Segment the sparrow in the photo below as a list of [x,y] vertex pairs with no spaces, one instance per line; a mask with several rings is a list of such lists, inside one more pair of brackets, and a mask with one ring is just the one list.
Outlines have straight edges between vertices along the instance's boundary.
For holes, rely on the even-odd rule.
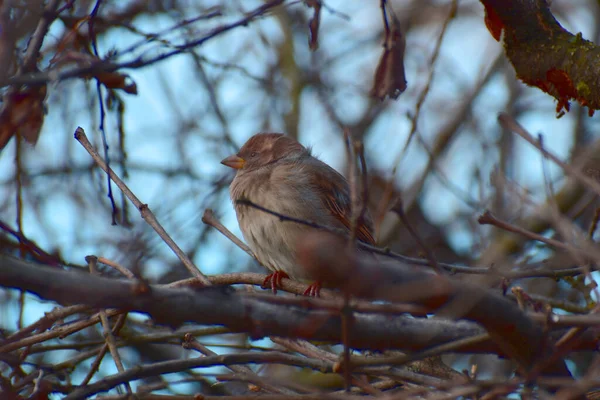
[[[351,202],[348,181],[330,166],[311,155],[311,151],[292,138],[280,133],[260,133],[253,136],[243,145],[238,153],[222,160],[221,164],[237,170],[230,187],[230,194],[243,237],[259,262],[272,272],[265,279],[262,286],[276,292],[284,277],[304,281],[314,280],[298,263],[296,250],[299,242],[305,235],[316,232],[317,228],[294,222],[283,221],[278,217],[239,201],[246,200],[264,208],[282,215],[350,233],[351,225]],[[368,244],[374,244],[371,217],[366,213],[357,224],[356,238]],[[318,297],[322,282],[316,281],[303,294]]]

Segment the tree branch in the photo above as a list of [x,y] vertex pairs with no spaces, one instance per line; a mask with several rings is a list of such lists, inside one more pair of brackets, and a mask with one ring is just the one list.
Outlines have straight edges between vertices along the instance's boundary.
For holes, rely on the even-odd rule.
[[[44,299],[56,301],[61,304],[86,304],[93,307],[120,309],[147,313],[157,322],[174,326],[187,322],[212,325],[224,325],[234,332],[247,332],[255,338],[277,336],[340,343],[341,319],[338,312],[303,307],[304,298],[288,299],[285,304],[280,304],[265,296],[255,296],[220,286],[197,288],[170,288],[154,285],[146,285],[138,281],[104,278],[77,271],[67,271],[21,260],[0,254],[0,286],[22,289],[35,294]],[[481,335],[485,332],[473,322],[414,318],[401,315],[355,313],[350,345],[357,349],[385,350],[394,348],[416,351],[471,336]],[[499,352],[498,346],[488,343],[465,347],[459,351],[472,352]],[[0,353],[9,350],[5,341],[0,347]]]
[[[166,287],[162,285],[147,285],[139,281],[104,278],[77,271],[68,271],[22,260],[0,254],[0,286],[25,290],[42,298],[64,304],[85,304],[92,307],[115,308],[149,314],[156,322],[172,325],[179,325],[186,322],[210,325],[223,325],[234,332],[247,332],[255,338],[277,336],[339,343],[341,339],[341,317],[331,309],[307,308],[305,298],[282,298],[278,303],[279,297],[267,296],[256,296],[221,286],[204,287],[198,289]],[[418,318],[403,315],[355,313],[350,344],[355,349],[383,350],[396,349],[418,351],[442,344],[480,335],[486,332],[473,322]],[[458,347],[455,352],[504,354],[493,342],[486,341]],[[563,325],[575,322],[587,326],[598,324],[598,320],[581,317],[577,320],[567,316],[553,316],[558,324],[565,318]],[[578,349],[596,348],[596,336],[592,334],[585,336]],[[11,340],[0,342],[0,353],[15,350]]]
[[547,0],[481,0],[486,12],[485,21],[489,31],[496,40],[502,39],[506,55],[513,65],[518,78],[528,85],[537,87],[556,98],[558,102],[556,109],[559,117],[570,108],[569,100],[576,100],[583,106],[588,106],[590,117],[600,106],[600,77],[595,66],[600,55],[600,48],[590,41],[583,39],[581,33],[574,35],[563,28],[552,14]]

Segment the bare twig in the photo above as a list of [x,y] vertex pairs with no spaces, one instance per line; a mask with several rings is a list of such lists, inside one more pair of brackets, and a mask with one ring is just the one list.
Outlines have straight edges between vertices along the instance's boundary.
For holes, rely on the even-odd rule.
[[[393,162],[392,178],[396,176],[400,162],[405,154],[418,128],[418,122],[423,105],[426,99],[433,81],[435,70],[435,66],[440,52],[441,44],[446,33],[450,22],[456,15],[458,7],[458,0],[452,0],[448,16],[445,20],[437,40],[429,63],[430,69],[425,86],[418,97],[415,109],[415,113],[412,119],[411,129],[410,129],[407,140],[401,151],[399,151]],[[392,190],[394,179],[390,179],[384,191],[383,198],[389,198]]]
[[[254,382],[269,392],[276,393],[294,394],[293,392],[277,387],[263,380],[256,374],[246,365],[229,365],[228,368],[235,373],[251,375],[254,379]],[[196,340],[190,333],[185,333],[183,341],[183,348],[191,348],[197,350],[205,356],[210,357],[218,356],[219,355]]]
[[417,243],[426,256],[429,261],[431,266],[440,274],[444,273],[444,271],[438,263],[433,253],[422,239],[416,230],[412,225],[409,220],[404,211],[402,199],[399,196],[394,205],[392,206],[391,211],[395,212],[400,218],[406,228],[410,234]]
[[500,220],[495,217],[489,211],[485,211],[477,220],[480,225],[492,225],[504,230],[507,231],[519,234],[527,238],[547,244],[555,248],[563,250],[568,250],[572,251],[576,249],[569,245],[551,238],[547,238],[541,235]]
[[180,360],[176,360],[159,362],[130,369],[122,373],[111,375],[92,384],[78,387],[65,397],[65,400],[75,400],[87,398],[93,394],[102,391],[106,391],[122,383],[149,377],[195,368],[207,367],[221,365],[231,365],[251,363],[259,363],[263,364],[273,363],[306,367],[324,371],[332,371],[327,363],[318,360],[271,351],[262,353],[250,352],[202,357]]
[[367,366],[377,366],[392,365],[397,366],[405,364],[409,362],[435,356],[454,351],[456,349],[462,348],[490,340],[490,336],[487,332],[483,334],[461,339],[452,342],[439,345],[420,352],[416,352],[408,355],[373,357],[354,357],[352,362],[356,365],[362,367]]
[[[348,172],[350,195],[350,232],[347,245],[350,250],[354,250],[356,243],[357,231],[359,227],[359,214],[365,199],[360,199],[357,167],[355,153],[355,148],[351,134],[348,129],[344,129],[344,135],[346,147],[346,152],[349,174]],[[352,364],[351,366],[349,339],[351,330],[352,316],[352,310],[350,306],[350,297],[349,293],[343,292],[344,304],[341,310],[342,323],[343,365],[343,373],[346,391],[350,391],[352,383],[351,372]]]
[[[100,318],[106,343],[105,343],[109,350],[118,371],[122,374],[125,370],[116,344],[116,340],[111,329],[105,310],[100,310]],[[97,266],[98,259],[94,256],[88,256],[86,259],[91,274],[98,275]],[[96,368],[91,368],[88,374],[89,378],[84,380],[85,384],[87,384],[95,371],[97,371],[103,357],[104,351],[101,351],[99,356],[97,359],[98,362]],[[129,382],[125,382],[125,386],[127,393],[131,394],[132,392]],[[122,326],[124,322],[124,318],[122,318],[121,324],[116,324]],[[123,317],[121,314],[120,318]]]
[[216,218],[212,209],[206,209],[202,217],[202,222],[207,225],[214,227],[216,229],[242,250],[248,254],[252,258],[256,259],[256,257],[249,247],[238,238],[230,231]]
[[[438,262],[439,266],[452,273],[457,273],[478,274],[503,277],[510,279],[514,279],[532,277],[550,277],[557,278],[565,276],[572,276],[584,273],[584,269],[579,267],[554,270],[542,267],[527,270],[505,271],[501,271],[496,269],[472,267],[446,263]],[[277,217],[282,221],[287,221],[300,224],[324,231],[336,234],[343,237],[347,237],[347,233],[343,230],[320,225],[314,222],[300,219],[282,214],[266,208],[246,199],[242,199],[235,202],[238,204],[243,204],[257,209]],[[433,267],[430,260],[404,256],[400,254],[393,252],[388,249],[383,249],[358,241],[357,244],[358,247],[389,258],[409,264],[414,265],[429,266]]]
[[143,204],[120,178],[115,174],[113,170],[109,168],[99,155],[87,138],[83,129],[79,126],[75,132],[75,137],[89,153],[99,167],[109,175],[111,179],[121,190],[140,212],[142,217],[155,231],[171,249],[177,256],[188,270],[194,276],[204,285],[210,285],[210,281],[206,277],[193,263],[189,258],[173,240],[158,221],[150,209],[147,204]]
[[350,231],[348,244],[350,248],[354,247],[357,234],[358,224],[358,213],[362,203],[361,199],[359,198],[358,177],[355,152],[355,148],[353,144],[353,140],[351,134],[348,129],[344,129],[344,139],[345,144],[348,169],[348,184],[350,192]]
[[598,195],[600,195],[600,183],[594,179],[591,178],[582,173],[581,170],[563,162],[556,156],[543,148],[538,141],[513,118],[505,113],[501,113],[498,118],[501,125],[506,129],[515,133],[537,148],[543,155],[551,160],[567,173],[566,174],[573,177],[592,190]]
[[106,265],[118,271],[125,276],[130,279],[135,279],[136,277],[134,273],[133,273],[128,269],[113,261],[103,257],[98,257],[97,259],[99,263],[105,264]]
[[[105,127],[106,113],[102,91],[102,82],[96,75],[96,89],[100,114],[98,127],[101,133],[104,155],[104,159],[108,168],[111,165],[108,142]],[[92,48],[94,56],[98,59],[100,59],[97,42],[96,34],[94,28],[94,23],[103,0],[97,0],[88,18],[88,34],[91,39]],[[117,225],[117,206],[113,194],[110,176],[107,174],[106,178],[107,188],[107,197],[109,198],[111,206],[111,211],[112,225]]]
[[61,0],[50,0],[46,6],[37,27],[30,40],[25,54],[20,72],[28,72],[34,69],[38,59],[40,49],[41,49],[44,39],[48,31],[50,25],[57,16],[56,11]]
[[600,220],[600,207],[599,207],[595,210],[593,218],[588,231],[588,238],[592,241],[593,241],[593,237],[598,225],[598,221]]
[[237,21],[217,27],[204,37],[190,41],[182,45],[178,46],[173,50],[146,58],[141,56],[129,61],[117,62],[110,60],[101,60],[86,66],[71,69],[64,71],[59,71],[53,70],[42,73],[19,75],[0,81],[0,87],[22,84],[35,85],[89,75],[94,75],[100,72],[112,72],[117,70],[126,68],[133,69],[144,67],[167,59],[177,55],[181,54],[190,49],[202,45],[206,42],[224,33],[244,25],[263,15],[270,10],[284,3],[284,0],[272,0],[247,13],[245,17]]
[[358,214],[358,221],[362,221],[364,219],[367,212],[369,199],[368,174],[368,171],[364,151],[364,146],[361,140],[357,140],[354,142],[355,152],[358,157],[360,163],[361,169],[361,183],[362,195],[361,206],[360,210]]

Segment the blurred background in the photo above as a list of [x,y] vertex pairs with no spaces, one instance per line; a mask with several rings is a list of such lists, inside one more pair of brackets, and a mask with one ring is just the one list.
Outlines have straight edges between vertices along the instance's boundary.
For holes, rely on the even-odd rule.
[[[552,204],[586,231],[597,205],[594,197],[565,178],[561,169],[541,157],[538,150],[498,125],[497,114],[506,111],[534,135],[543,134],[544,146],[568,163],[599,140],[599,119],[574,103],[568,113],[557,120],[555,99],[518,81],[501,47],[485,28],[483,4],[474,0],[388,0],[406,38],[405,67],[408,88],[398,99],[375,100],[370,94],[384,39],[381,8],[378,1],[326,0],[321,10],[318,49],[310,51],[308,25],[315,12],[302,1],[286,1],[239,26],[220,33],[214,30],[242,20],[267,2],[248,0],[214,1],[191,0],[111,1],[58,1],[61,13],[48,29],[37,65],[40,71],[83,65],[95,56],[122,62],[169,53],[194,40],[210,39],[150,65],[120,69],[116,85],[80,77],[51,82],[47,86],[37,144],[11,139],[0,153],[0,251],[33,258],[38,257],[15,239],[27,238],[54,258],[84,267],[86,254],[101,256],[124,265],[153,282],[170,282],[188,277],[189,273],[113,184],[117,225],[113,225],[107,178],[72,135],[80,125],[103,156],[103,139],[111,166],[143,203],[147,203],[171,236],[205,274],[263,270],[220,233],[200,221],[205,209],[212,208],[221,222],[241,238],[227,189],[234,174],[218,162],[238,149],[253,134],[264,131],[283,132],[312,147],[314,154],[341,172],[347,174],[344,128],[364,144],[370,184],[370,207],[377,226],[378,243],[406,255],[423,256],[397,216],[386,211],[401,192],[408,218],[440,261],[476,265],[532,263],[547,259],[562,267],[571,266],[572,260],[559,259],[548,249],[478,224],[476,218],[488,209],[497,217],[548,236],[557,235],[544,210]],[[600,5],[594,0],[552,0],[552,12],[565,29],[599,43]],[[44,6],[43,1],[13,1],[11,33],[17,48],[0,73],[0,81],[15,74]],[[55,306],[12,291],[2,291],[0,327],[8,332],[33,322]],[[548,278],[518,283],[531,293],[586,306],[585,290]],[[86,19],[96,9],[92,35]],[[593,175],[597,164],[592,158],[587,169]]]

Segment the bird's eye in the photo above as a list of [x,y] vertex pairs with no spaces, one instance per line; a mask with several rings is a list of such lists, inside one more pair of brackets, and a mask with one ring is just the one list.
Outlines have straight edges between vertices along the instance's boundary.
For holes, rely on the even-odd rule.
[[252,152],[250,156],[252,157],[256,157],[257,155],[257,153],[256,152]]

